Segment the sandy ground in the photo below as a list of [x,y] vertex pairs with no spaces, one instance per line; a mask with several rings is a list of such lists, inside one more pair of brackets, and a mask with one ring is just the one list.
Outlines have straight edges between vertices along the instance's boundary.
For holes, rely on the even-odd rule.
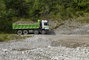
[[61,46],[59,45],[66,47],[72,48],[81,47],[89,47],[89,35],[51,35],[53,36],[47,35],[49,36],[46,35],[45,37],[48,37],[51,41],[52,39],[52,41],[51,45],[55,47],[57,46]]

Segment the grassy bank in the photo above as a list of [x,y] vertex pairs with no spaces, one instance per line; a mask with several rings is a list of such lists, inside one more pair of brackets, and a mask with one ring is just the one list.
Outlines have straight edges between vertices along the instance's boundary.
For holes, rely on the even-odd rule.
[[27,35],[29,36],[24,35],[24,36],[13,34],[0,34],[0,42],[8,42],[10,40],[19,40],[24,39],[28,37],[32,37],[32,35]]

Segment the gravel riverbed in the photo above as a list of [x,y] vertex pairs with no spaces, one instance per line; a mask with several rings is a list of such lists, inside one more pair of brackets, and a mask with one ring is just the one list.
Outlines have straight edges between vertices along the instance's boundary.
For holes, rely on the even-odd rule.
[[[59,34],[59,38],[58,40],[53,38],[57,36],[51,35],[53,36],[47,35],[49,36],[45,35],[46,36],[42,35],[36,35],[30,38],[28,38],[22,41],[11,41],[7,43],[4,43],[6,42],[0,44],[0,60],[89,60],[89,47],[81,47],[71,48],[59,45],[55,46],[57,45],[54,46],[52,45],[53,41],[60,41],[62,39],[66,40],[69,36],[71,37],[76,37],[75,35],[71,36],[73,35],[70,36],[71,35],[67,36],[62,35],[60,36]],[[83,36],[79,36],[78,38],[82,37]]]
[[[55,31],[48,35],[34,35],[31,37],[21,40],[12,40],[8,42],[0,42],[0,60],[89,60],[89,33],[88,35],[89,29],[89,25],[85,25],[83,26],[72,30],[70,29],[62,29],[61,31],[61,27],[56,29]],[[66,26],[65,24],[64,26]]]

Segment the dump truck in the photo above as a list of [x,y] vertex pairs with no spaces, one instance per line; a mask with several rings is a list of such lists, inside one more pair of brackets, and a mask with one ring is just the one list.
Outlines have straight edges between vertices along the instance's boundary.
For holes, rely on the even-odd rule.
[[25,35],[29,33],[33,33],[32,32],[35,34],[40,34],[38,33],[45,34],[49,32],[49,28],[48,21],[46,20],[38,20],[38,24],[37,22],[35,23],[29,23],[28,21],[26,22],[25,20],[25,24],[23,20],[21,23],[14,23],[13,22],[12,27],[16,32],[16,33],[22,35],[20,34],[25,34]]

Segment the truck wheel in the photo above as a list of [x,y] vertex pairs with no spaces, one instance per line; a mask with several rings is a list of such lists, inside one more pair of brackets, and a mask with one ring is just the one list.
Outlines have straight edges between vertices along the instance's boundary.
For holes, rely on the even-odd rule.
[[44,30],[41,31],[42,34],[46,34],[46,31]]
[[17,34],[20,35],[22,35],[22,30],[17,30]]
[[38,30],[34,30],[34,34],[38,34],[39,33]]
[[27,30],[23,30],[23,34],[26,35],[28,34],[28,31]]

